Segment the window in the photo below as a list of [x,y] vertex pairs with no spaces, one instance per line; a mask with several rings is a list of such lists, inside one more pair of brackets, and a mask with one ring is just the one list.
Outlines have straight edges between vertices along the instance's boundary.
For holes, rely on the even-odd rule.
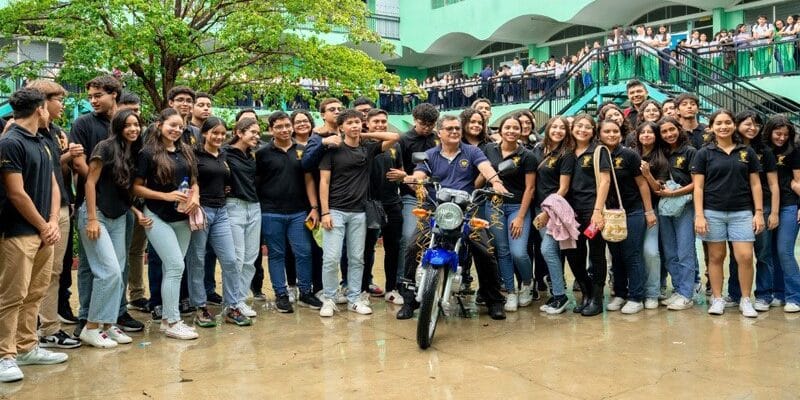
[[521,45],[519,44],[503,42],[496,42],[489,45],[479,52],[479,55],[495,53],[519,48]]
[[431,0],[431,8],[434,9],[440,8],[463,1],[464,0]]
[[649,12],[629,24],[633,26],[641,24],[646,24],[650,22],[658,21],[703,12],[703,10],[699,8],[688,6],[669,6]]
[[599,28],[595,27],[580,25],[575,25],[564,29],[554,35],[547,40],[549,41],[553,41],[572,38],[589,34],[603,32],[603,30]]

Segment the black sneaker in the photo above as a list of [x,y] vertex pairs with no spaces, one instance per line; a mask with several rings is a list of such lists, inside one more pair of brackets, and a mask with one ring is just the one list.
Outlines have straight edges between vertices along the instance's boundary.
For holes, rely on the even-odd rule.
[[213,292],[207,295],[207,303],[210,304],[220,306],[223,302],[223,300],[221,296],[215,292]]
[[155,306],[154,306],[151,312],[152,320],[157,323],[161,323],[161,321],[163,318],[162,310],[162,306],[161,305],[157,305]]
[[125,332],[138,332],[144,330],[144,324],[141,322],[135,319],[127,312],[118,317],[117,326]]
[[81,333],[87,322],[87,320],[83,319],[79,320],[74,331],[73,332],[73,337],[75,338],[79,338]]
[[318,310],[322,307],[322,303],[314,294],[309,292],[310,293],[301,294],[298,303],[298,305],[316,310]]
[[58,311],[59,321],[63,324],[72,325],[76,324],[80,321],[74,315],[71,308],[67,307]]
[[284,313],[293,313],[293,308],[289,300],[289,296],[286,294],[277,296],[276,301],[276,307],[279,312]]
[[81,341],[72,337],[61,329],[53,335],[45,336],[39,338],[39,347],[44,348],[54,348],[69,349],[76,348],[81,346]]
[[149,300],[145,298],[140,298],[132,301],[127,304],[127,308],[130,310],[134,310],[147,313],[151,311],[149,305]]
[[191,306],[188,299],[183,299],[185,300],[180,300],[179,305],[179,312],[181,316],[186,316],[190,315],[196,311],[196,307]]

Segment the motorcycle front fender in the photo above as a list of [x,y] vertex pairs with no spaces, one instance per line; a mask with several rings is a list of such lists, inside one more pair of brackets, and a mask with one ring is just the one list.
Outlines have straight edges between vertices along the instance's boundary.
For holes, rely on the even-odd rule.
[[427,267],[435,269],[448,268],[454,272],[457,270],[459,258],[457,253],[451,250],[439,248],[432,248],[425,250],[422,260],[422,264],[423,268]]

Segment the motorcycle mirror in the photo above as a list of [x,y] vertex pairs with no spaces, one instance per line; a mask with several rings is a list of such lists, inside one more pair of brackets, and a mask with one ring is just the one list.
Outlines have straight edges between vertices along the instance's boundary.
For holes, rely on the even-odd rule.
[[517,165],[515,163],[512,159],[509,159],[502,162],[498,165],[498,175],[502,176],[512,172],[516,170],[517,169]]
[[415,164],[426,162],[428,159],[427,154],[424,152],[416,152],[412,153],[412,162]]

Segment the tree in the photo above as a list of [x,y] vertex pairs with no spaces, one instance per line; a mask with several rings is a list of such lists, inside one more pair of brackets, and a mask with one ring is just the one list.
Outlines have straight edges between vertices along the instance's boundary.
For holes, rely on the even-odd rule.
[[350,43],[379,42],[385,52],[392,48],[367,26],[368,11],[363,1],[353,0],[12,0],[6,8],[0,9],[0,33],[7,35],[44,36],[63,40],[65,51],[60,80],[71,82],[84,82],[103,70],[119,69],[134,79],[125,79],[128,86],[139,93],[157,109],[166,107],[166,94],[172,87],[182,84],[210,93],[223,102],[243,93],[289,97],[299,92],[295,84],[300,77],[329,80],[331,95],[340,95],[349,90],[375,97],[375,86],[379,81],[396,82],[398,78],[386,72],[382,63],[351,47],[327,44],[313,33],[345,32]]

